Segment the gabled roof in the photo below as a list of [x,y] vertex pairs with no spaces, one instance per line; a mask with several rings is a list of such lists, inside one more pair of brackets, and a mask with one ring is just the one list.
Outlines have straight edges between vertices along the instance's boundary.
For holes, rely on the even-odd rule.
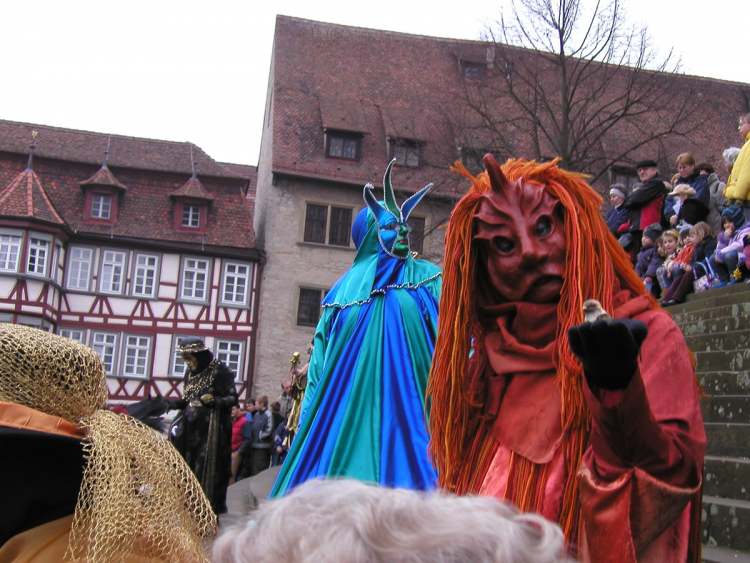
[[94,175],[80,183],[82,188],[98,186],[107,187],[111,187],[121,191],[127,191],[127,187],[116,179],[116,178],[105,162]]
[[29,141],[32,131],[38,131],[35,154],[40,157],[81,163],[101,165],[103,155],[109,143],[109,152],[108,165],[116,168],[127,168],[192,174],[191,155],[191,145],[196,167],[201,175],[217,177],[238,177],[232,172],[227,170],[197,146],[188,142],[180,142],[116,135],[35,124],[0,120],[0,151],[18,154],[27,154]]
[[34,219],[62,226],[66,224],[53,204],[33,169],[27,168],[15,177],[0,193],[0,215],[5,216]]
[[175,198],[197,199],[212,202],[215,198],[207,191],[197,176],[193,175],[181,187],[170,194],[170,197]]

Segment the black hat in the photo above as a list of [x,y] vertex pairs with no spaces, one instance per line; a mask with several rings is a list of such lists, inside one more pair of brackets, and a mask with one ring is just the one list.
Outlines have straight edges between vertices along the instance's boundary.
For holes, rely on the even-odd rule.
[[698,222],[705,221],[709,214],[709,209],[702,201],[692,198],[684,201],[681,206],[678,214],[678,218],[693,226]]
[[201,339],[193,337],[190,337],[181,339],[179,344],[178,351],[181,353],[197,353],[202,352],[208,350],[204,343]]
[[662,226],[658,223],[653,223],[644,229],[643,235],[652,240],[652,241],[656,241],[661,235],[663,231]]
[[652,167],[657,168],[658,166],[656,161],[648,159],[645,160],[637,161],[636,166],[635,165],[636,170],[644,168],[648,168]]

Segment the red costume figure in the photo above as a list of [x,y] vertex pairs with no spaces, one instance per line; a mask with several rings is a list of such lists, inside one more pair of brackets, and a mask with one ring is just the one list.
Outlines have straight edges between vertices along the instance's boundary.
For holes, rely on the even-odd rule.
[[[431,449],[442,487],[455,493],[489,495],[507,499],[526,511],[536,511],[561,525],[572,552],[585,561],[642,561],[679,562],[699,560],[702,465],[706,442],[691,354],[679,329],[647,292],[599,214],[600,197],[576,174],[561,170],[555,164],[510,159],[501,168],[489,154],[484,160],[487,171],[474,178],[458,164],[460,170],[473,184],[454,210],[447,230],[443,291],[440,307],[438,336],[428,390],[431,402]],[[611,316],[583,323],[583,303],[588,299],[597,299]]]

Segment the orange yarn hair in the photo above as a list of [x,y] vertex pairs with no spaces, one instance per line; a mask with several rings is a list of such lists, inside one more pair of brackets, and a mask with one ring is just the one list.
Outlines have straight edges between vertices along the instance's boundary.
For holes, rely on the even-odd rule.
[[[478,320],[475,300],[477,254],[472,243],[473,219],[481,197],[491,189],[487,171],[473,177],[458,161],[452,169],[471,181],[471,188],[459,201],[452,212],[446,233],[442,295],[440,301],[438,335],[427,390],[430,402],[431,454],[438,470],[440,487],[458,494],[477,493],[496,448],[488,432],[493,422],[483,419],[483,386],[477,384],[487,362],[481,343],[483,336]],[[543,185],[564,207],[564,227],[567,252],[561,296],[557,309],[555,363],[561,391],[561,423],[567,438],[563,440],[567,475],[560,523],[568,541],[575,540],[579,514],[576,476],[587,441],[590,423],[583,393],[582,367],[569,348],[567,333],[569,328],[583,321],[582,303],[589,298],[598,299],[606,310],[613,311],[613,295],[620,289],[628,289],[635,295],[647,294],[631,264],[629,257],[610,233],[600,214],[601,197],[585,182],[583,175],[562,170],[557,165],[558,160],[545,163],[512,158],[500,167],[510,183],[519,179]],[[508,478],[518,484],[521,498],[514,499],[522,510],[529,510],[539,495],[532,484],[540,479],[546,480],[542,468],[518,456],[513,456],[515,467]]]

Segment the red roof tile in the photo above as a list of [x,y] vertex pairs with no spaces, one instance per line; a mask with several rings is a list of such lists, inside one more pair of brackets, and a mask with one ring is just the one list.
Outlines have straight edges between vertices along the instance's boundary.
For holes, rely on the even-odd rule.
[[119,182],[106,164],[103,164],[95,174],[80,184],[82,187],[95,186],[113,187],[121,191],[127,191],[127,187],[123,184]]
[[[368,181],[379,183],[389,157],[386,137],[404,137],[424,142],[421,151],[422,165],[418,168],[397,167],[394,172],[394,185],[406,191],[416,190],[430,180],[436,183],[436,193],[454,197],[465,190],[465,181],[448,172],[447,167],[460,156],[460,147],[491,149],[488,132],[473,127],[461,106],[465,84],[461,70],[461,61],[492,63],[493,47],[491,43],[429,37],[325,23],[283,16],[277,16],[272,67],[272,168],[274,172],[361,185]],[[691,151],[701,160],[719,162],[722,148],[736,143],[736,114],[741,111],[742,91],[750,90],[747,85],[698,77],[662,74],[658,77],[673,81],[676,88],[691,88],[707,102],[701,108],[707,122],[691,138],[676,138],[644,146],[640,156],[668,155],[670,161],[678,152]],[[353,161],[325,158],[324,129],[354,130],[362,133],[361,159]],[[614,153],[624,138],[640,139],[649,127],[648,119],[643,118],[640,131],[627,125],[601,141],[602,147]],[[508,134],[517,148],[511,156],[533,156],[529,137],[508,126]],[[513,108],[495,107],[494,111],[501,114]]]
[[64,221],[51,201],[48,195],[43,187],[39,178],[33,169],[27,168],[15,177],[0,193],[0,215],[14,217],[35,219],[59,225],[65,225]]

